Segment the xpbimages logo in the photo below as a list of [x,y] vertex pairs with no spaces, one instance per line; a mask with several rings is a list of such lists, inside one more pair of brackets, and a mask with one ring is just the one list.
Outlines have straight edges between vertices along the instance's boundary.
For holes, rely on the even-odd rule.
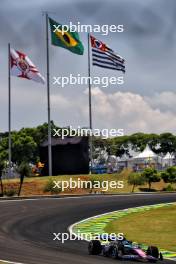
[[70,180],[59,181],[53,180],[54,185],[53,188],[54,189],[59,188],[57,189],[61,189],[63,192],[68,189],[95,189],[99,190],[100,189],[105,192],[106,192],[110,189],[120,189],[124,188],[124,182],[122,181],[111,181],[101,180],[103,181],[97,180],[81,180],[79,177],[76,181],[72,178],[68,179]]
[[119,33],[124,32],[124,25],[121,24],[117,25],[113,25],[115,24],[109,25],[105,24],[103,25],[93,24],[95,25],[87,24],[81,24],[78,20],[77,24],[70,21],[68,24],[69,25],[54,24],[53,27],[54,27],[53,31],[54,33],[58,32],[64,35],[66,31],[67,32],[89,33],[99,33],[103,35],[107,35],[110,33]]
[[71,74],[68,76],[53,76],[53,85],[57,85],[59,88],[63,88],[68,85],[88,85],[89,81],[91,85],[98,86],[102,86],[100,87],[105,88],[109,87],[109,85],[123,85],[124,83],[124,77],[122,76],[117,77],[115,76],[109,76],[111,77],[105,76],[101,77],[97,76],[92,77],[90,76],[82,76],[79,74],[75,75]]
[[101,240],[107,242],[110,240],[113,241],[119,240],[123,240],[124,238],[124,234],[122,233],[115,234],[115,233],[108,234],[108,233],[99,234],[97,233],[92,234],[90,233],[83,233],[79,230],[78,229],[77,233],[53,233],[53,241],[57,241],[62,243],[63,245],[66,241],[70,240],[71,241],[80,240],[80,241],[84,240],[88,241],[95,240]]
[[64,128],[54,128],[53,131],[53,137],[59,137],[62,139],[69,136],[70,137],[79,136],[83,137],[84,136],[90,136],[101,137],[102,139],[106,139],[110,137],[113,137],[124,136],[124,129],[120,128],[116,129],[117,128],[110,128],[112,129],[105,128],[101,129],[97,128],[92,129],[88,128],[81,128],[79,125],[76,129],[71,126],[68,127]]

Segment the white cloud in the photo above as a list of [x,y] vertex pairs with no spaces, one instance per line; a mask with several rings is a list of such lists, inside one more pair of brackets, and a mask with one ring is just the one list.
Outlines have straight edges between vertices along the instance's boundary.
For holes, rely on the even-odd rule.
[[[151,103],[156,98],[145,98],[138,94],[128,92],[124,93],[119,91],[114,93],[105,93],[102,89],[95,87],[97,88],[92,88],[92,96],[93,128],[124,128],[125,133],[133,133],[138,131],[145,132],[150,132],[161,133],[166,131],[175,132],[176,117],[172,111],[170,110],[163,112],[159,109],[160,104],[158,102],[158,106],[153,107]],[[84,93],[79,95],[76,100],[72,100],[68,97],[64,97],[60,95],[54,96],[54,106],[58,113],[60,111],[72,112],[72,115],[68,115],[67,124],[74,123],[78,125],[85,124],[85,120],[88,119],[88,93],[87,89]],[[165,104],[169,106],[169,101],[166,100]],[[76,117],[76,120],[73,120],[73,117]],[[163,96],[161,94],[161,99]],[[63,103],[59,103],[62,101]]]
[[[10,42],[13,47],[28,54],[28,55],[44,76],[46,71],[46,50],[44,38],[45,34],[45,21],[41,14],[41,5],[43,10],[55,11],[49,15],[63,23],[79,21],[83,24],[107,24],[121,23],[125,25],[124,35],[111,33],[108,38],[102,35],[96,36],[104,41],[123,56],[126,60],[127,71],[125,75],[125,85],[120,89],[125,92],[114,92],[114,86],[101,90],[97,88],[92,88],[93,124],[98,127],[123,127],[126,133],[138,131],[155,132],[170,131],[175,132],[175,115],[176,111],[175,102],[176,97],[175,90],[175,74],[174,70],[176,50],[175,41],[175,2],[171,0],[171,3],[159,0],[153,4],[152,0],[143,3],[139,0],[135,0],[135,8],[134,12],[129,11],[134,4],[129,1],[101,1],[101,9],[98,1],[91,1],[84,3],[80,0],[67,0],[63,3],[56,0],[40,0],[34,5],[34,0],[22,3],[21,0],[12,1],[8,0],[1,0],[0,21],[2,26],[0,30],[1,36],[1,61],[0,78],[1,82],[0,103],[0,115],[1,123],[0,130],[7,130],[8,100],[7,56],[7,43]],[[47,120],[46,86],[41,86],[34,83],[12,78],[12,127],[18,129],[24,126],[35,126]],[[88,125],[88,95],[83,92],[82,87],[73,87],[69,86],[62,89],[57,89],[51,85],[51,117],[57,124],[62,126],[70,124],[84,126]],[[50,47],[50,70],[51,76],[66,76],[70,74],[75,74],[87,75],[87,35],[81,32],[80,36],[85,48],[85,56],[78,56],[60,48]],[[97,67],[92,67],[92,75],[113,76],[115,72],[104,70]],[[69,11],[69,3],[74,2]],[[159,10],[157,3],[161,2]],[[29,32],[23,35],[22,32]]]
[[176,113],[176,93],[169,91],[165,91],[163,92],[154,94],[152,98],[148,98],[146,97],[147,102],[153,107],[158,108],[158,107],[163,111],[170,111]]

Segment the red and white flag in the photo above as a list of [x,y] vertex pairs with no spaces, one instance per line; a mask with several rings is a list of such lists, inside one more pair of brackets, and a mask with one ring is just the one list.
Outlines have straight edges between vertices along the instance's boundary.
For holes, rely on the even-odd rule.
[[101,67],[103,68],[121,71],[124,73],[125,73],[125,61],[121,56],[116,53],[104,43],[101,41],[92,36],[90,36],[91,43],[92,49],[92,64],[95,66]]
[[16,76],[22,78],[26,78],[26,79],[35,81],[43,84],[45,83],[45,79],[44,78],[39,72],[35,65],[32,62],[27,55],[21,52],[12,49],[10,50],[11,64],[11,75]]

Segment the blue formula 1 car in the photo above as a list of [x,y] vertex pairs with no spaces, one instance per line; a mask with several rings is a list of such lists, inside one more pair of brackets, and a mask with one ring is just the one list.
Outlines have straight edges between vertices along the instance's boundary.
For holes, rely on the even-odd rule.
[[89,242],[88,247],[88,251],[90,255],[101,255],[101,254],[106,257],[111,257],[112,259],[131,260],[135,260],[139,261],[156,263],[159,260],[163,260],[162,252],[161,254],[156,246],[149,246],[146,250],[141,248],[141,246],[136,243],[129,241],[124,238],[123,240],[119,240],[109,241],[105,244],[100,244],[102,243],[98,240],[93,240]]

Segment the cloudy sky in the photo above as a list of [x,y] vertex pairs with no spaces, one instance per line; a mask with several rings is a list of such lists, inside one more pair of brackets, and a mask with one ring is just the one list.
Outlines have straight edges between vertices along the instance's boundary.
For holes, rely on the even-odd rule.
[[[152,132],[159,133],[167,131],[175,133],[176,125],[176,35],[175,31],[176,19],[176,0],[108,0],[96,0],[92,1],[72,0],[61,1],[57,0],[0,0],[1,5],[0,14],[0,101],[0,130],[5,132],[8,128],[7,118],[8,102],[7,47],[8,42],[16,49],[28,54],[43,75],[46,76],[45,18],[41,15],[43,11],[48,11],[51,18],[63,24],[80,22],[82,24],[116,25],[123,24],[125,29],[124,33],[111,33],[107,36],[97,33],[93,35],[106,43],[126,59],[125,85],[117,86],[112,85],[106,88],[92,86],[93,114],[93,128],[123,128],[126,134],[137,132]],[[30,81],[12,77],[12,129],[18,129],[22,127],[32,127],[47,121],[47,109],[46,86]],[[57,125],[62,126],[72,125],[73,127],[82,126],[88,126],[88,95],[86,85],[61,87],[51,85],[51,117]],[[74,76],[80,73],[83,77],[87,75],[87,33],[79,33],[85,48],[85,54],[81,57],[61,48],[50,46],[50,67],[51,77],[56,76],[68,76],[71,72]],[[120,72],[91,67],[92,76],[121,76]]]

